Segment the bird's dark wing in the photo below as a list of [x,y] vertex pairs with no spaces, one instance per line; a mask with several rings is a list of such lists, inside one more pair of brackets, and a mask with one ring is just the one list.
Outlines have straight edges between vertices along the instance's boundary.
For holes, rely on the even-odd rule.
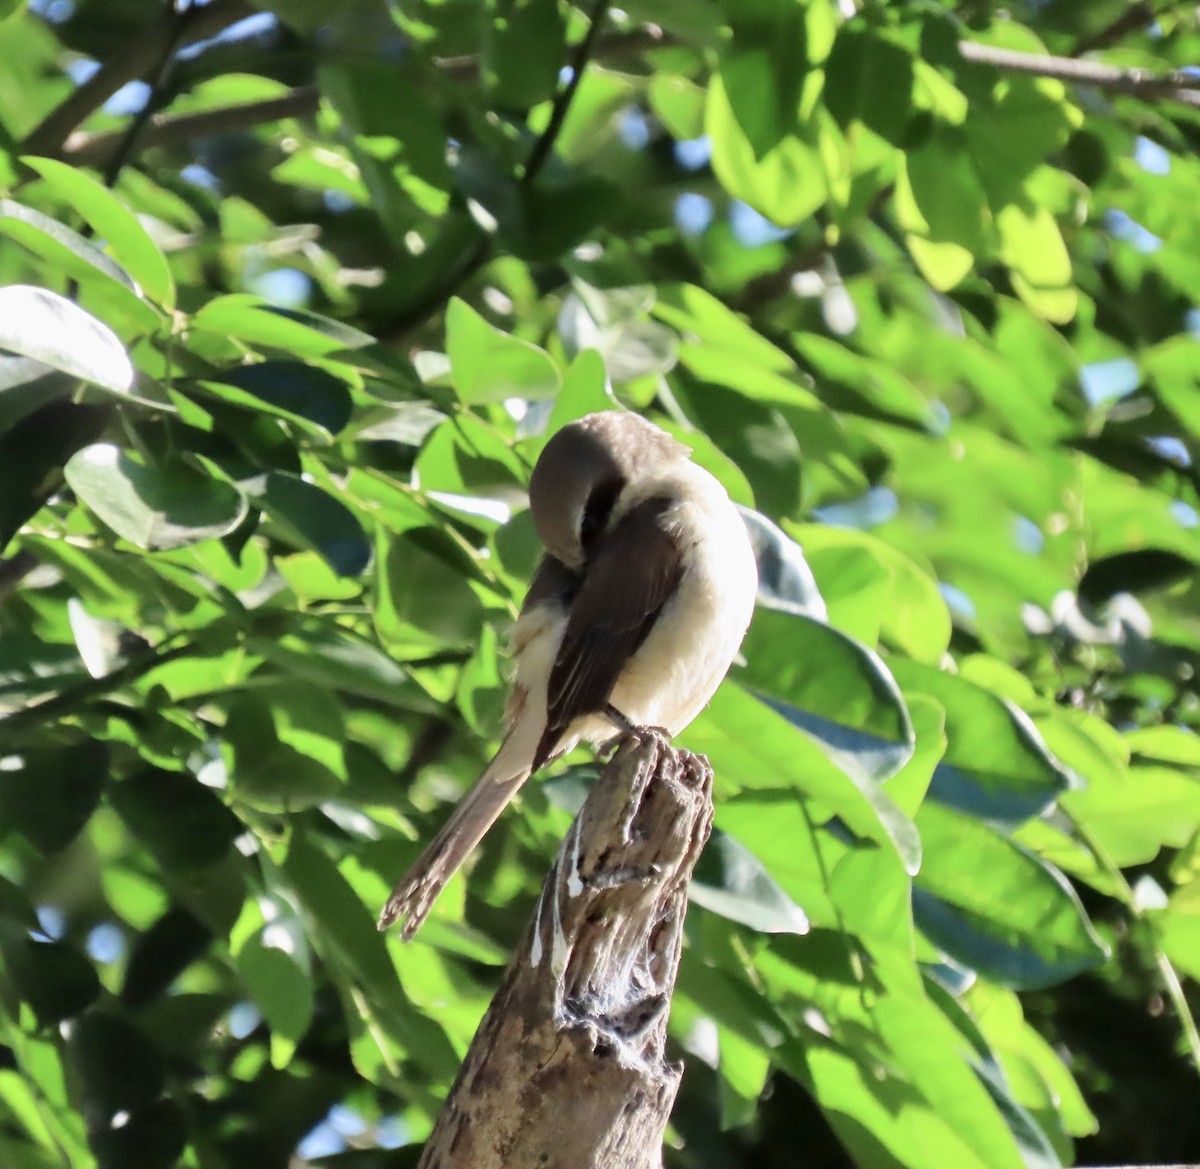
[[521,608],[523,614],[540,605],[547,604],[569,607],[578,591],[581,578],[580,574],[568,568],[547,552],[542,558],[534,574]]
[[650,499],[630,509],[600,541],[584,572],[570,610],[567,628],[549,680],[547,726],[537,752],[535,770],[549,758],[563,732],[578,715],[603,712],[619,675],[631,655],[640,647],[661,610],[678,585],[682,572],[681,548],[665,522],[670,499]]

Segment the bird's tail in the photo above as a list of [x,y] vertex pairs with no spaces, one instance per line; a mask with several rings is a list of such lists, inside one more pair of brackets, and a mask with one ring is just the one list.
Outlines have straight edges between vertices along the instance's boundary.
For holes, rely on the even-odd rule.
[[[384,930],[403,918],[402,937],[407,941],[417,932],[440,893],[490,828],[530,774],[528,750],[516,752],[511,734],[485,772],[459,803],[448,820],[397,884],[379,916],[378,928]],[[525,767],[514,766],[513,754],[524,754]]]

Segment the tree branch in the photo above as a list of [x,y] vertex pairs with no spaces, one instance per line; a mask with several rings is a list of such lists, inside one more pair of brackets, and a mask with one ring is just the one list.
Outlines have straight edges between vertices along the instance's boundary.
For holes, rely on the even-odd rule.
[[174,12],[171,35],[163,43],[149,93],[143,106],[126,126],[114,152],[106,162],[104,180],[109,189],[114,187],[124,165],[132,156],[146,124],[161,107],[169,102],[168,81],[173,71],[177,51],[185,41],[188,29],[202,10],[197,8],[195,0],[171,0],[170,6]]
[[712,826],[712,772],[704,760],[651,735],[628,739],[603,771],[559,851],[532,920],[470,1048],[456,1082],[423,1151],[418,1169],[475,1169],[502,1164],[557,1169],[654,1169],[661,1166],[662,1138],[683,1069],[666,1061],[667,1018],[680,960],[688,881]]
[[1143,69],[1112,66],[1096,62],[1024,52],[964,41],[958,45],[963,60],[992,66],[1001,70],[1057,79],[1078,84],[1089,84],[1107,91],[1150,99],[1165,98],[1200,108],[1200,77],[1185,71],[1158,73]]
[[[142,145],[168,144],[243,130],[261,124],[292,117],[309,117],[317,112],[320,94],[316,85],[299,85],[278,96],[249,102],[232,104],[195,112],[157,114],[150,119],[140,138]],[[618,61],[657,48],[667,47],[675,42],[667,34],[644,31],[608,35],[598,42],[591,57],[598,61]],[[69,136],[62,151],[66,160],[83,165],[102,165],[120,138],[120,131],[94,132],[76,131]],[[479,62],[475,57],[464,57],[438,59],[435,64],[447,78],[465,83],[479,79]]]
[[[232,133],[260,124],[295,117],[306,117],[316,113],[320,101],[317,85],[300,85],[276,97],[180,114],[156,114],[151,117],[139,137],[139,144],[144,147]],[[118,132],[93,133],[75,132],[66,141],[62,152],[67,160],[79,165],[103,165],[121,140]]]
[[[551,155],[589,60],[597,45],[600,30],[606,17],[611,0],[595,0],[587,33],[575,48],[569,66],[572,76],[556,95],[548,123],[535,142],[526,161],[519,181],[523,187],[532,184]],[[397,343],[440,308],[466,280],[486,264],[493,252],[490,236],[481,235],[443,281],[429,294],[380,333],[380,339],[388,343]]]
[[1081,56],[1086,53],[1101,50],[1118,42],[1128,33],[1144,28],[1157,18],[1154,7],[1148,0],[1138,0],[1121,13],[1109,24],[1090,36],[1083,39],[1074,48],[1072,56]]
[[[154,46],[160,43],[164,30],[158,29],[150,46],[143,43],[135,56],[129,48],[120,59],[134,58],[139,68],[131,70],[114,59],[51,114],[23,143],[23,152],[58,155],[81,165],[102,165],[116,147],[122,132],[70,132],[124,83],[135,78]],[[1158,74],[1138,69],[1127,69],[1060,57],[1003,50],[973,42],[960,43],[962,58],[1005,70],[1095,85],[1099,88],[1150,98],[1164,97],[1200,107],[1194,92],[1200,83],[1191,73]],[[182,114],[155,114],[140,135],[142,145],[167,144],[236,131],[285,118],[312,116],[319,106],[319,93],[315,85],[300,85],[276,97]],[[595,46],[593,56],[598,61],[618,60],[679,43],[671,34],[646,30],[603,37]],[[225,26],[252,12],[237,0],[214,0],[201,11],[187,40],[201,39],[219,29],[198,27],[220,13]],[[1097,48],[1139,24],[1143,5],[1136,5],[1116,23],[1076,49],[1079,54]],[[478,78],[479,62],[473,57],[443,58],[437,65],[448,77],[466,82]],[[39,145],[46,140],[62,143],[56,148]]]
[[[21,145],[21,153],[55,157],[63,157],[65,142],[72,132],[126,84],[158,69],[163,56],[174,42],[178,32],[174,13],[169,13],[166,19],[149,27],[102,64],[100,69],[46,116],[41,123],[28,134]],[[206,6],[197,9],[181,42],[185,45],[206,39],[256,12],[255,8],[244,0],[212,0]]]
[[0,720],[0,730],[6,737],[45,726],[48,721],[75,711],[93,699],[127,685],[162,665],[197,651],[197,647],[193,642],[166,648],[168,644],[183,635],[177,634],[134,658],[107,674],[82,681],[34,704],[18,709]]
[[550,117],[545,128],[536,141],[525,164],[521,182],[527,185],[534,181],[552,152],[586,68],[588,62],[598,42],[599,34],[607,15],[610,0],[596,0],[590,16],[590,23],[586,34],[576,47],[569,66],[571,75],[567,82],[555,97]]

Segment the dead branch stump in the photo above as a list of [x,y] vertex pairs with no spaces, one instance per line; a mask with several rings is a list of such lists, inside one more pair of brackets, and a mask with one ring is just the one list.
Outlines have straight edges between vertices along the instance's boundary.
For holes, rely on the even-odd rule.
[[657,735],[628,739],[601,774],[560,849],[523,940],[478,1031],[417,1169],[659,1169],[664,1132],[683,1069],[665,1058],[667,1018],[679,962],[689,879],[712,824],[712,771],[704,759],[674,748]]

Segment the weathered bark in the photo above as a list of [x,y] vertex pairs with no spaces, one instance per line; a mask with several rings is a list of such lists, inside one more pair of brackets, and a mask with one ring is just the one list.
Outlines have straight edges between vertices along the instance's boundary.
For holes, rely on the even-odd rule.
[[603,771],[564,842],[544,886],[533,919],[480,1028],[419,1163],[419,1169],[653,1169],[661,1166],[662,1137],[683,1071],[665,1056],[667,1017],[679,961],[689,878],[712,825],[712,774],[707,762],[652,735],[627,741]]

